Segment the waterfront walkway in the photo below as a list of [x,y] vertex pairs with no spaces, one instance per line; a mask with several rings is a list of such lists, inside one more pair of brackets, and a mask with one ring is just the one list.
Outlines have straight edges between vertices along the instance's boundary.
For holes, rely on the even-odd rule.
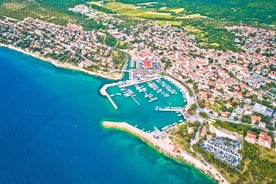
[[188,91],[183,84],[182,84],[171,77],[169,76],[165,76],[167,77],[163,77],[166,79],[176,86],[181,92],[184,96],[185,94],[185,96],[187,103],[186,108],[189,108],[194,102],[194,101],[191,96],[190,96]]

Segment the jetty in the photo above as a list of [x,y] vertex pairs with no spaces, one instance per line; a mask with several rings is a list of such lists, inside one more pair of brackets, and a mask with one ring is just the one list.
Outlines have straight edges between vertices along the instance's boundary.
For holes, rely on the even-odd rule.
[[158,76],[154,77],[150,79],[146,79],[138,81],[136,80],[128,80],[119,82],[118,84],[120,88],[123,87],[127,87],[135,85],[137,85],[148,82],[159,79],[164,78],[161,76]]
[[138,102],[134,96],[135,95],[131,95],[131,97],[135,102],[139,107],[140,105],[140,103]]
[[137,137],[138,138],[142,141],[151,146],[157,150],[170,158],[175,159],[180,159],[192,165],[206,174],[210,175],[221,184],[228,184],[227,180],[212,166],[206,162],[204,162],[194,157],[188,153],[184,151],[177,145],[167,136],[163,135],[160,131],[149,132],[149,133],[139,129],[125,122],[115,122],[106,121],[102,122],[102,127],[109,129],[115,129],[123,131]]
[[169,106],[165,107],[161,108],[163,107],[156,106],[155,109],[155,111],[159,111],[174,112],[180,112],[182,108],[180,107],[173,107]]
[[118,107],[111,97],[106,90],[108,90],[106,89],[112,86],[116,86],[120,83],[112,83],[110,84],[106,84],[100,89],[100,93],[102,96],[106,96],[111,103],[114,108],[117,109],[118,109]]

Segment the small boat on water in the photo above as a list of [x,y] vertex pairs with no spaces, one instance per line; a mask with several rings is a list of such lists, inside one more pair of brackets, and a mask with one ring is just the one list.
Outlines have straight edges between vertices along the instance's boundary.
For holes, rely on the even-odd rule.
[[155,98],[151,98],[149,101],[150,103],[158,99],[157,97],[153,97]]
[[135,85],[136,90],[140,91],[141,87],[139,85]]

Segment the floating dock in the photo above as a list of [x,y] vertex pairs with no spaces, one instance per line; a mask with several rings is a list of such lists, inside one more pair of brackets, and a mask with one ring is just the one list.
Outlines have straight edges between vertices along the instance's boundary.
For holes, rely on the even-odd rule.
[[174,112],[181,112],[181,109],[183,108],[179,107],[167,107],[161,108],[163,107],[156,106],[155,111],[159,111]]

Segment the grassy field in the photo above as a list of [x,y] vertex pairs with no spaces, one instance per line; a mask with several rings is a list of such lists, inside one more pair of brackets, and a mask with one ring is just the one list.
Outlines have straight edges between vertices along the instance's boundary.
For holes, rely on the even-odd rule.
[[137,8],[136,7],[136,6],[131,4],[127,4],[119,2],[117,2],[111,1],[105,4],[104,4],[97,2],[90,2],[99,6],[102,6],[108,9],[116,12],[119,14],[123,15],[139,17],[148,18],[158,18],[163,19],[161,18],[168,19],[173,18],[173,17],[170,13],[166,13],[158,12],[153,9],[149,9],[145,10]]
[[162,7],[160,8],[159,9],[159,10],[164,11],[172,12],[176,14],[178,14],[184,12],[185,9],[183,8],[174,8]]
[[175,18],[178,19],[194,19],[203,18],[207,18],[207,16],[203,16],[199,14],[189,14],[191,15],[179,16]]
[[154,22],[161,25],[171,24],[169,25],[178,26],[179,26],[183,23],[180,21],[164,21],[158,20]]
[[[159,8],[166,7],[161,11],[166,11],[171,8],[173,9],[184,8],[187,15],[192,14],[198,14],[219,20],[224,20],[237,23],[243,23],[256,26],[268,26],[273,24],[275,29],[276,23],[276,1],[266,0],[213,0],[154,0],[155,3],[148,7],[155,8]],[[117,1],[129,4],[137,4],[143,2],[148,2],[148,0],[117,0]]]
[[222,50],[227,50],[240,51],[237,47],[234,42],[235,36],[227,31],[224,27],[233,23],[222,20],[211,19],[198,13],[194,13],[191,11],[186,11],[186,8],[176,7],[159,6],[156,4],[150,4],[142,9],[139,3],[135,4],[134,2],[128,4],[112,0],[109,0],[104,3],[96,2],[90,2],[100,6],[102,6],[110,10],[117,12],[118,14],[127,16],[135,18],[136,17],[140,17],[148,19],[153,20],[158,24],[163,25],[167,23],[174,26],[179,26],[183,28],[187,31],[196,35],[197,40],[200,42],[200,46],[204,48],[212,48]]

